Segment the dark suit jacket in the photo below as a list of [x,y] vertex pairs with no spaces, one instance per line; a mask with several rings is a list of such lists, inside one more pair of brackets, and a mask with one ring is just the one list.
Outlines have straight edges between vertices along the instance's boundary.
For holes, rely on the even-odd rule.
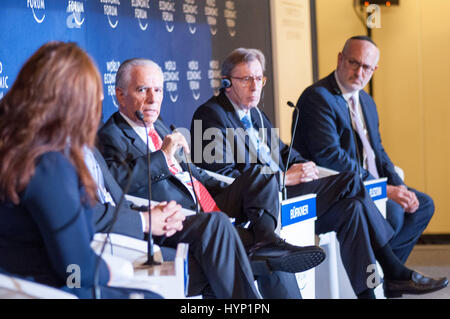
[[[349,110],[335,79],[334,72],[328,76],[306,89],[300,97],[297,104],[300,110],[300,114],[298,126],[294,136],[294,147],[306,157],[319,165],[340,171],[358,171],[358,165],[364,180],[373,178],[367,170],[363,169],[358,159]],[[360,90],[359,97],[370,141],[376,156],[376,164],[380,177],[387,177],[389,185],[401,185],[404,183],[395,171],[394,166],[383,147],[379,131],[379,121],[375,102],[365,91]],[[356,133],[355,134],[357,143],[362,155],[361,143]]]
[[[132,170],[130,187],[127,193],[139,197],[148,198],[148,186],[146,145],[132,128],[120,114],[116,111],[108,120],[100,130],[98,136],[101,147],[101,151],[107,163],[111,173],[116,179],[123,190],[128,180],[128,169],[119,161],[118,156],[122,156]],[[195,202],[191,195],[184,185],[171,173],[167,165],[165,157],[162,151],[151,152],[151,162],[150,166],[151,176],[151,180],[152,200],[161,201],[174,200],[185,208],[195,210]],[[219,194],[219,192],[227,185],[211,177],[202,170],[191,164],[190,166],[193,175],[206,187],[213,197]],[[154,125],[158,133],[163,138],[171,132],[159,119]],[[186,163],[180,163],[184,171],[188,169]]]
[[[143,225],[139,213],[131,208],[131,203],[124,199],[117,214],[117,218],[111,230],[112,233],[116,233],[140,239],[144,239]],[[95,226],[95,231],[102,233],[107,231],[113,221],[113,219],[117,206],[114,206],[109,203],[103,204],[97,201],[93,209],[93,218]],[[123,192],[111,174],[103,157],[97,148],[92,151],[101,169],[104,179],[105,187],[110,193],[116,205],[118,205]]]
[[[257,164],[262,165],[263,163],[255,156],[251,156],[252,149],[249,145],[249,141],[243,134],[244,128],[233,106],[223,91],[219,95],[211,98],[197,109],[194,114],[191,124],[191,131],[192,149],[194,153],[193,161],[201,167],[213,171],[232,177],[236,177],[251,166]],[[255,129],[265,128],[265,134],[268,147],[271,148],[273,161],[277,162],[281,169],[285,169],[288,152],[289,147],[282,142],[273,130],[273,125],[262,111],[261,116],[255,108],[251,108],[251,116],[253,123]],[[220,160],[209,161],[205,156],[195,156],[201,153],[199,150],[208,150],[213,149],[213,145],[216,151],[212,153]],[[297,151],[293,150],[290,156],[288,167],[292,164],[306,161]],[[204,138],[204,134],[208,131],[217,133],[211,140]],[[227,129],[242,129],[240,130],[235,130],[235,134],[227,136]],[[253,163],[248,159],[254,159]]]
[[[58,152],[50,152],[42,155],[37,162],[35,172],[25,189],[20,195],[20,203],[15,205],[8,201],[0,202],[0,267],[13,274],[26,277],[31,276],[38,282],[57,287],[66,286],[67,277],[73,273],[68,266],[74,264],[79,266],[81,271],[80,288],[92,288],[94,281],[94,272],[96,263],[98,259],[90,245],[94,232],[92,220],[92,212],[89,205],[86,201],[84,189],[80,183],[79,178],[73,166],[63,154]],[[99,271],[99,285],[106,285],[109,279],[109,272],[105,263],[101,259]],[[79,289],[72,289],[71,292],[79,295]]]

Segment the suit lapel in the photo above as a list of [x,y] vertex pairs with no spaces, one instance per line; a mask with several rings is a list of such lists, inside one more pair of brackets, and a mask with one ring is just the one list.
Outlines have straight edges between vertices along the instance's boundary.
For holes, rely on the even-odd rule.
[[375,138],[374,134],[375,134],[377,128],[373,127],[377,124],[372,120],[376,117],[371,113],[371,109],[368,106],[368,104],[363,94],[360,91],[359,96],[361,107],[363,114],[369,137],[372,148],[375,152]]
[[[220,92],[222,93],[217,97],[219,105],[226,111],[227,119],[232,124],[228,125],[227,123],[227,128],[231,128],[235,129],[239,128],[243,130],[241,131],[245,133],[245,129],[235,109],[224,92]],[[235,134],[238,143],[243,143],[246,149],[246,153],[250,153],[253,148],[254,147],[250,147],[250,138],[245,138],[240,134]],[[252,122],[255,123],[255,117],[252,113]],[[257,154],[253,154],[253,158],[257,158]],[[238,147],[243,144],[238,144],[237,143]],[[255,127],[257,130],[259,129]],[[258,161],[259,163],[259,158]]]
[[120,199],[122,192],[121,188],[119,186],[110,172],[104,159],[100,152],[99,152],[97,148],[94,148],[93,153],[96,160],[101,170],[103,177],[106,189],[111,195],[115,203],[117,203]]
[[125,136],[129,139],[131,144],[136,147],[136,149],[144,155],[146,154],[147,145],[142,140],[134,130],[122,116],[122,115],[118,112],[114,114],[114,115],[117,125],[123,132]]
[[232,128],[241,128],[245,130],[245,129],[240,119],[233,106],[226,95],[222,92],[217,98],[218,100],[218,104],[222,106],[222,107],[226,112],[228,120],[232,123]]
[[333,71],[328,77],[328,82],[330,87],[330,91],[334,94],[334,97],[338,106],[338,111],[340,112],[341,116],[341,117],[347,126],[351,129],[353,129],[353,127],[351,121],[351,117],[349,111],[349,107],[346,101],[342,95],[342,91],[340,89],[338,85]]

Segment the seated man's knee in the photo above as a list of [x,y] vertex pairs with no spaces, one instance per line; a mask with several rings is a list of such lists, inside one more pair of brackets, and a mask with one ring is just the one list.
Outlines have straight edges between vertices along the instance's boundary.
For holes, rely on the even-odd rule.
[[402,228],[404,223],[405,213],[404,209],[397,203],[396,202],[392,200],[388,200],[386,204],[386,218],[389,223],[393,229],[395,234],[399,233]]
[[433,216],[435,209],[435,205],[433,200],[429,195],[422,193],[421,193],[417,195],[420,204],[419,209],[424,209],[422,210],[426,211],[426,215],[431,219],[432,215]]

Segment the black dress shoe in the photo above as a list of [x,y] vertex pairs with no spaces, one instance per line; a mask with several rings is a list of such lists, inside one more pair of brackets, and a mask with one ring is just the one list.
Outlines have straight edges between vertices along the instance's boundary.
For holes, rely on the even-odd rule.
[[320,264],[325,258],[325,253],[322,248],[315,246],[308,246],[304,247],[296,246],[290,244],[281,239],[275,241],[265,242],[259,242],[248,250],[248,254],[250,259],[254,275],[261,275],[270,273],[272,271],[282,271],[292,273],[302,272],[312,268]]
[[442,289],[448,285],[448,281],[445,277],[437,279],[430,278],[425,276],[418,272],[413,271],[412,275],[410,280],[391,280],[385,279],[383,284],[384,288],[385,296],[388,298],[395,298],[400,297],[404,294],[423,294],[433,292]]

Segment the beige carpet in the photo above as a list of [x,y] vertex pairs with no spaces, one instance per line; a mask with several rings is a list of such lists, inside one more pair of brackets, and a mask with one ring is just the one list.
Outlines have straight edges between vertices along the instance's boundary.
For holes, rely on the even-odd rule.
[[[407,266],[426,275],[429,275],[435,277],[444,277],[450,278],[450,245],[416,245],[407,262]],[[449,286],[441,290],[433,293],[418,296],[414,295],[404,295],[401,299],[450,299],[450,286]]]

